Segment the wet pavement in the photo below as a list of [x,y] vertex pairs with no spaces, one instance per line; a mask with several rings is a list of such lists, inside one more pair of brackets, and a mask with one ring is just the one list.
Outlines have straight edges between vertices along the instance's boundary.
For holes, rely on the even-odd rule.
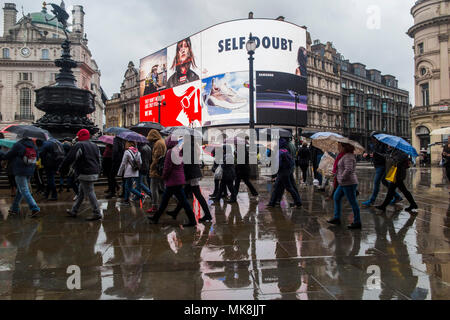
[[[164,214],[159,225],[150,225],[145,217],[145,211],[137,205],[130,208],[119,207],[116,200],[103,199],[103,187],[97,190],[104,216],[103,221],[87,222],[82,219],[90,213],[88,202],[83,205],[85,209],[77,219],[66,218],[65,210],[71,207],[73,194],[62,193],[58,202],[40,202],[42,215],[35,219],[27,217],[29,210],[23,206],[21,216],[8,216],[8,208],[11,202],[8,191],[3,190],[0,200],[0,299],[209,299],[251,300],[288,299],[312,300],[335,299],[450,299],[450,199],[448,190],[440,168],[411,169],[407,184],[419,205],[418,215],[412,216],[402,209],[408,205],[405,199],[400,205],[389,208],[385,215],[378,215],[373,208],[361,208],[363,228],[357,231],[346,230],[346,224],[353,220],[348,201],[343,201],[345,223],[338,227],[330,227],[326,221],[333,215],[333,203],[322,193],[314,190],[312,186],[299,186],[303,204],[301,209],[289,208],[290,196],[283,198],[281,208],[270,209],[266,207],[272,184],[266,176],[262,175],[256,184],[260,197],[251,199],[243,183],[236,204],[210,204],[214,219],[212,223],[199,224],[197,228],[182,229],[181,225],[187,218],[182,212],[176,221]],[[368,200],[374,169],[369,166],[358,166],[360,201]],[[67,273],[69,266],[79,266],[81,276],[81,288],[69,290],[67,284],[72,272]],[[213,182],[211,177],[205,177],[200,184],[206,199],[212,192]],[[377,203],[384,199],[386,189],[382,187]]]

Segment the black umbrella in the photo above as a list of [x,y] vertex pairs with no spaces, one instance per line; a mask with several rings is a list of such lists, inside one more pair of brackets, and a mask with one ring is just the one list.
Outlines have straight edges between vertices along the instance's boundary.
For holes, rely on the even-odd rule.
[[147,136],[149,132],[153,129],[160,131],[165,128],[161,124],[153,122],[142,122],[130,128],[130,130],[136,132],[145,136]]
[[121,127],[111,127],[109,128],[108,128],[103,132],[106,133],[117,135],[123,132],[131,131],[131,130]]
[[12,125],[3,130],[5,131],[17,134],[17,136],[24,138],[34,138],[46,141],[47,140],[51,137],[50,133],[46,130],[41,128],[30,125]]
[[177,136],[184,136],[188,135],[197,137],[201,139],[202,138],[202,134],[201,129],[195,129],[183,126],[176,126],[172,127],[166,127],[159,132],[163,135],[171,135],[175,133],[176,133]]
[[259,131],[260,135],[262,135],[266,134],[267,136],[271,136],[276,134],[277,130],[278,132],[278,136],[281,137],[286,138],[290,138],[292,137],[292,133],[288,130],[281,128],[266,128]]

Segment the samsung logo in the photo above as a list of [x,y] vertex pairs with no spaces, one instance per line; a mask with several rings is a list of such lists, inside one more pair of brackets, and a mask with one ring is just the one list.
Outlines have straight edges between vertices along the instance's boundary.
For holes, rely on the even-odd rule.
[[261,77],[274,77],[274,74],[268,73],[258,73],[258,76]]
[[[293,41],[285,38],[277,37],[270,37],[266,36],[261,39],[255,36],[253,38],[256,43],[256,48],[262,47],[267,49],[271,48],[279,50],[292,51],[292,45]],[[218,41],[218,52],[220,53],[224,51],[242,50],[245,46],[246,42],[246,37],[241,37],[237,38],[229,38]]]

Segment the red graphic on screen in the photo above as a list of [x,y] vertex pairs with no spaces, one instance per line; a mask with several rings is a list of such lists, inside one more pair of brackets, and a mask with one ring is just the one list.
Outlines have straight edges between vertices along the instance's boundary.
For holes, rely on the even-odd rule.
[[[167,89],[159,92],[161,95],[161,125],[166,127],[171,126],[201,126],[201,116],[202,112],[200,100],[200,88],[191,85],[179,95],[175,94],[174,89],[180,91],[179,87]],[[154,93],[140,98],[140,122],[158,122],[158,93]]]

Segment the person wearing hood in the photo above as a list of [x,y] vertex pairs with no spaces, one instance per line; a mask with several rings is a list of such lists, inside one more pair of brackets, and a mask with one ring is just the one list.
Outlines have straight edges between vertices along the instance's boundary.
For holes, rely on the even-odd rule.
[[[190,156],[189,163],[184,163],[184,172],[186,183],[184,190],[185,193],[188,198],[192,198],[192,194],[197,199],[204,213],[203,217],[199,219],[199,223],[200,222],[212,221],[212,217],[207,203],[201,192],[200,188],[199,183],[202,177],[202,174],[199,163],[200,163],[199,157],[200,153],[200,146],[191,137],[190,142]],[[176,219],[177,215],[182,208],[182,204],[178,201],[177,207],[172,211],[167,213],[173,217],[173,219]],[[182,150],[185,151],[186,147]]]
[[[105,197],[108,199],[114,198],[119,187],[117,186],[116,177],[122,161],[125,150],[125,141],[122,139],[116,136],[113,141],[112,152],[112,161],[111,170],[109,176],[109,178],[111,185],[109,188],[111,192]],[[122,181],[122,198],[124,191],[124,181]]]
[[147,139],[152,146],[152,161],[150,166],[150,170],[149,174],[151,179],[151,183],[150,188],[152,192],[152,207],[146,213],[152,213],[157,211],[161,201],[160,197],[159,190],[164,190],[164,186],[162,178],[158,173],[158,162],[160,158],[165,156],[167,149],[166,144],[160,133],[155,129],[151,129],[148,135]]
[[2,159],[7,160],[11,163],[12,173],[14,174],[17,187],[15,198],[9,210],[9,215],[15,215],[19,213],[21,199],[24,197],[31,211],[31,217],[37,216],[40,212],[40,210],[28,187],[31,177],[34,173],[38,156],[38,149],[31,139],[27,138],[23,138],[13,145],[9,152],[1,154]]
[[67,214],[71,217],[75,218],[76,217],[85,197],[88,197],[93,213],[91,217],[86,218],[87,221],[94,221],[102,218],[94,187],[94,182],[98,180],[101,169],[101,154],[97,145],[90,141],[90,132],[86,129],[81,129],[77,134],[76,138],[78,142],[74,145],[68,154],[64,159],[59,169],[59,172],[64,175],[68,173],[72,164],[77,178],[80,183],[78,195],[71,209],[67,209]]
[[284,138],[280,138],[279,143],[278,163],[279,165],[276,181],[275,181],[270,201],[268,205],[270,207],[275,207],[278,203],[279,199],[281,199],[283,195],[285,189],[290,193],[294,201],[296,207],[298,208],[302,206],[301,197],[292,184],[291,180],[292,168],[294,167],[295,163],[288,149],[288,141]]
[[167,152],[165,156],[164,167],[162,177],[165,183],[166,187],[165,191],[162,197],[161,203],[155,214],[148,217],[149,221],[154,224],[158,223],[159,219],[166,209],[169,201],[172,196],[175,196],[184,209],[185,212],[188,217],[189,221],[188,223],[183,225],[185,227],[191,227],[196,226],[197,222],[196,223],[195,215],[187,199],[182,186],[186,183],[185,178],[182,157],[180,154],[180,150],[177,146],[178,142],[176,138],[170,135],[166,140]]
[[145,183],[145,182],[149,176],[150,167],[152,156],[152,150],[148,143],[138,144],[138,149],[141,155],[142,164],[140,169],[139,172],[139,179],[138,181],[139,183],[136,188],[139,192],[144,191],[147,195],[151,197],[152,193],[151,194],[150,183],[148,183],[148,187]]
[[236,140],[235,149],[235,154],[236,154],[235,158],[237,159],[237,163],[235,167],[236,174],[235,187],[235,194],[238,194],[241,181],[243,181],[254,198],[259,195],[256,189],[253,185],[250,180],[250,162],[249,149],[249,145],[246,143],[244,147],[244,163],[239,163],[239,158],[237,153],[239,148],[237,141]]
[[136,146],[135,142],[131,141],[127,141],[125,145],[125,150],[121,165],[118,171],[118,175],[124,177],[124,200],[120,202],[120,205],[126,206],[130,206],[129,198],[130,196],[130,192],[134,194],[137,198],[139,200],[144,198],[139,191],[132,187],[134,182],[138,187],[139,183],[139,171],[142,165],[141,155]]

